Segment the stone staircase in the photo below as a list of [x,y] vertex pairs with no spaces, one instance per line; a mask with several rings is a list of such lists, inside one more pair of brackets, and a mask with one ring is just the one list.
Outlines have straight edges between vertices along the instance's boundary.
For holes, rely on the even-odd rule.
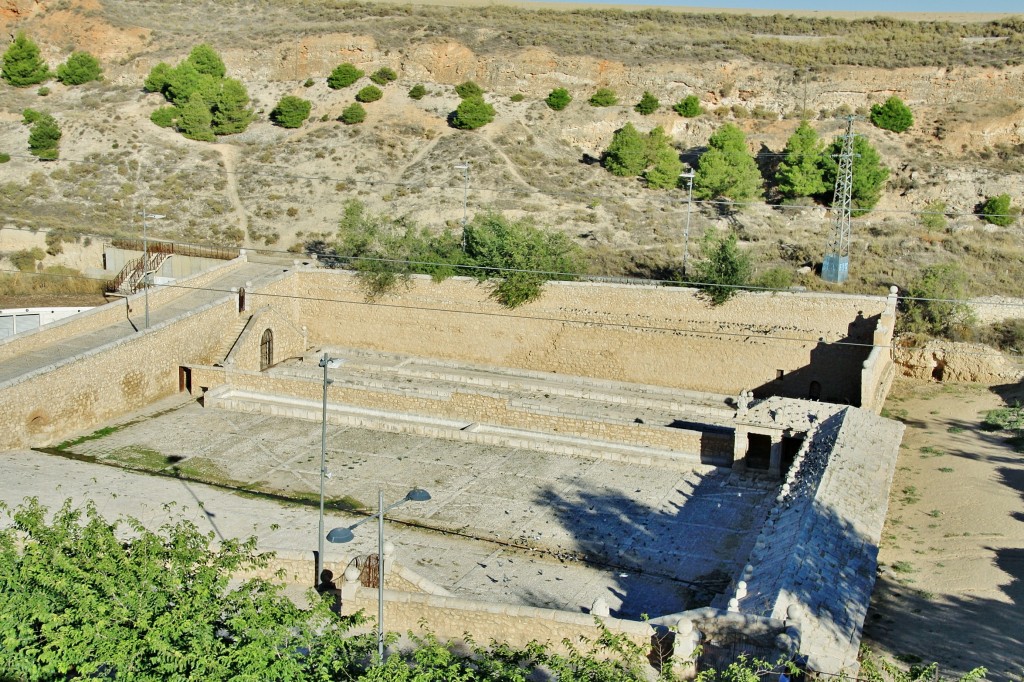
[[236,344],[252,318],[252,313],[248,314],[241,314],[238,320],[224,336],[214,356],[217,360],[214,363],[215,366],[224,366],[230,353]]

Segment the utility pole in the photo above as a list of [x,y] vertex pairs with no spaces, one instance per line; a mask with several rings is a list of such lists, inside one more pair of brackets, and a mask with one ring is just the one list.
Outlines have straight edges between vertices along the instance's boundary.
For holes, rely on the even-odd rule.
[[853,168],[855,134],[853,130],[853,124],[857,117],[851,115],[846,117],[847,129],[843,138],[842,149],[838,157],[838,165],[832,210],[833,214],[833,225],[832,234],[826,249],[822,267],[822,279],[835,283],[843,283],[848,280],[851,231],[851,211]]
[[687,180],[688,186],[688,194],[686,220],[685,224],[684,233],[683,274],[685,279],[688,275],[688,247],[692,201],[692,197],[693,181],[696,174],[691,170],[680,174],[679,178]]
[[466,237],[465,233],[468,220],[468,197],[469,175],[470,165],[468,160],[454,166],[455,169],[464,170],[464,211],[462,223],[462,249],[465,253],[466,247]]

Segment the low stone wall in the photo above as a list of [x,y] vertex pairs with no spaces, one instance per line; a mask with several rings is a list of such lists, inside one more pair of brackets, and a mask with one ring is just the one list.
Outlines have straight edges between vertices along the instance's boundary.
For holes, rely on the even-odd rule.
[[261,370],[262,344],[263,336],[269,330],[272,341],[271,365],[289,358],[301,357],[307,349],[305,328],[298,328],[288,319],[270,307],[267,306],[254,312],[249,322],[224,360],[224,364],[240,369],[257,371]]
[[[116,300],[72,317],[48,325],[44,328],[23,334],[19,334],[0,341],[0,362],[45,345],[51,345],[78,335],[94,331],[123,321],[127,318],[128,310],[139,311],[144,304],[144,293],[140,292],[122,300]],[[237,268],[246,262],[244,257],[225,262],[209,271],[179,282],[188,287],[201,287]],[[177,299],[190,293],[189,288],[175,287],[152,287],[149,294],[150,306],[154,308]]]
[[237,302],[232,294],[223,299],[154,326],[138,335],[123,338],[0,384],[0,450],[51,445],[72,434],[86,430],[176,392],[179,386],[179,368],[199,362],[211,363],[223,335],[237,319]]
[[955,382],[973,382],[989,384],[1018,382],[1024,378],[1024,368],[997,350],[982,344],[971,344],[932,339],[922,346],[909,345],[907,338],[897,342],[894,349],[895,361],[903,375],[925,380],[931,379]]

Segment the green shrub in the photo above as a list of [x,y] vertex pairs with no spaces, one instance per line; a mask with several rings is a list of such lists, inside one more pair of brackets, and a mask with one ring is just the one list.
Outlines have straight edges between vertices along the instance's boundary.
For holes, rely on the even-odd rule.
[[362,105],[357,102],[348,106],[342,113],[339,119],[342,122],[347,125],[351,125],[361,123],[366,119],[366,112]]
[[45,255],[44,251],[37,247],[30,250],[20,250],[10,254],[8,257],[12,263],[19,271],[26,272],[34,272],[36,268],[36,263],[44,259]]
[[398,77],[396,72],[392,69],[388,67],[382,67],[370,75],[370,80],[378,85],[385,85],[398,79]]
[[709,139],[707,151],[700,156],[693,182],[693,195],[700,199],[716,199],[723,198],[735,201],[745,201],[762,195],[763,179],[755,161],[747,147],[744,132],[734,124],[724,124]]
[[36,110],[29,108],[23,109],[23,114],[22,125],[31,125],[40,119],[44,114]]
[[979,216],[982,220],[991,224],[1004,227],[1012,224],[1016,218],[1016,212],[1012,209],[1009,195],[1005,193],[997,196],[987,198],[980,207]]
[[642,115],[649,115],[654,113],[660,106],[660,101],[649,92],[645,91],[640,101],[635,105],[634,109]]
[[43,86],[37,90],[37,95],[44,97],[49,95],[51,91],[49,87]]
[[193,48],[185,61],[190,64],[201,74],[210,76],[216,79],[220,79],[226,77],[226,68],[223,61],[215,50],[209,45],[204,43]]
[[6,163],[10,161],[10,154],[6,153],[0,153],[0,163]]
[[913,116],[911,110],[901,99],[892,95],[884,104],[877,104],[872,106],[870,112],[870,120],[877,127],[899,133],[908,129],[913,123]]
[[550,92],[545,101],[547,105],[553,110],[558,111],[564,110],[572,101],[572,97],[567,89],[563,88],[556,88]]
[[684,167],[677,150],[670,145],[666,144],[659,147],[654,153],[653,166],[643,173],[648,187],[655,189],[672,189],[678,187],[680,182],[680,176]]
[[358,102],[364,103],[368,103],[380,100],[383,96],[383,93],[381,89],[373,85],[368,85],[360,90],[356,95],[355,98]]
[[350,63],[343,63],[334,69],[327,79],[328,86],[332,89],[340,89],[351,85],[364,75],[364,72],[360,70]]
[[510,97],[510,101],[516,103],[524,101],[525,97],[522,93],[516,93]]
[[72,86],[102,79],[102,70],[98,60],[92,55],[87,52],[73,52],[68,58],[66,62],[57,67],[57,80],[66,85]]
[[789,138],[783,152],[783,158],[780,162],[775,175],[776,188],[782,196],[789,199],[822,195],[828,188],[825,182],[823,163],[824,146],[815,130],[804,119]]
[[494,120],[495,112],[493,106],[484,101],[482,96],[464,98],[451,118],[451,125],[456,128],[469,130],[479,128]]
[[958,301],[968,297],[968,274],[958,263],[940,263],[925,268],[917,279],[908,287],[907,296],[901,299],[902,308],[897,327],[898,331],[957,339],[963,337],[976,321],[970,307]]
[[180,110],[172,105],[157,108],[151,113],[150,118],[152,122],[160,127],[167,128],[176,126],[177,121],[180,114]]
[[672,107],[674,111],[681,116],[689,118],[699,116],[703,111],[698,96],[690,94]]
[[719,305],[726,302],[737,292],[739,287],[745,286],[749,281],[752,271],[752,264],[749,255],[739,249],[737,236],[733,233],[719,237],[713,232],[707,232],[702,242],[703,260],[699,261],[695,269],[694,282],[701,284],[701,293],[709,299],[713,305]]
[[274,124],[284,128],[298,128],[308,119],[313,105],[309,101],[295,96],[288,95],[282,97],[270,114],[269,118]]
[[647,152],[647,146],[645,138],[631,123],[627,123],[622,128],[616,130],[609,146],[602,155],[602,166],[614,175],[622,177],[634,177],[640,175],[648,165]]
[[947,213],[947,206],[945,202],[937,201],[927,205],[919,216],[920,222],[930,231],[941,230],[945,228],[947,224],[946,211]]
[[33,123],[29,137],[29,152],[41,160],[54,160],[58,158],[59,141],[62,135],[60,128],[55,119],[47,114],[43,114]]
[[594,94],[588,101],[591,106],[598,107],[606,107],[615,105],[618,102],[617,97],[613,90],[606,88],[602,88],[597,90]]
[[409,90],[408,95],[411,99],[416,100],[421,100],[426,94],[426,87],[422,84],[416,84]]
[[773,267],[762,274],[757,282],[757,286],[769,289],[787,289],[792,286],[793,278],[793,274],[792,270],[782,267]]
[[48,80],[51,76],[48,66],[41,58],[38,46],[22,32],[18,32],[13,41],[3,55],[3,64],[0,70],[0,76],[11,85],[17,87],[25,87],[38,84]]
[[314,79],[312,78],[307,78],[305,82],[304,80],[303,86],[307,88],[312,87],[315,83]]
[[477,98],[481,97],[485,93],[479,85],[472,81],[466,81],[455,86],[455,91],[458,96],[463,99],[477,97]]

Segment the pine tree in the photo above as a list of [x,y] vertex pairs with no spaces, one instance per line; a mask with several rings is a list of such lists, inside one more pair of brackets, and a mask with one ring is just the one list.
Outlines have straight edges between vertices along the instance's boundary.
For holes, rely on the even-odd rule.
[[479,128],[493,120],[495,115],[494,107],[483,100],[482,96],[464,98],[451,118],[451,125],[456,128],[469,130]]
[[564,88],[556,88],[550,92],[545,101],[550,108],[556,111],[564,110],[572,100],[572,98],[568,90]]
[[823,144],[814,130],[805,119],[790,137],[783,152],[784,158],[780,163],[775,176],[777,189],[785,197],[790,199],[820,195],[828,189],[824,179],[823,158]]
[[221,81],[219,91],[216,93],[211,111],[213,132],[218,135],[226,135],[244,132],[255,116],[249,107],[249,96],[244,84],[235,79],[226,78]]
[[332,89],[340,89],[348,86],[354,83],[365,74],[360,70],[350,63],[343,63],[334,69],[327,79],[328,86]]
[[192,49],[186,61],[192,65],[198,72],[218,79],[226,77],[226,68],[223,61],[213,48],[206,44],[201,44]]
[[693,183],[694,196],[701,199],[714,199],[721,198],[742,201],[761,196],[763,183],[763,179],[753,157],[747,149],[744,132],[732,124],[725,124],[710,137],[708,151],[701,155]]
[[697,263],[694,280],[703,284],[702,293],[708,297],[714,305],[722,304],[734,295],[738,289],[748,283],[753,272],[753,268],[749,255],[739,249],[737,236],[731,233],[720,238],[712,232],[708,232],[703,239],[702,246],[703,260]]
[[[875,206],[880,199],[882,190],[889,174],[889,169],[882,165],[880,156],[864,136],[856,136],[853,145],[852,182],[851,203],[854,215],[862,215]],[[826,191],[823,197],[828,204],[833,200],[838,164],[837,157],[842,152],[843,138],[836,138],[823,157],[822,161]]]
[[98,60],[92,55],[86,52],[75,52],[70,55],[65,63],[57,67],[57,80],[66,85],[78,85],[88,82],[102,79],[102,71]]
[[891,95],[884,104],[877,104],[872,106],[870,112],[870,120],[877,127],[899,133],[903,132],[913,125],[913,115],[909,107],[899,98]]
[[357,102],[355,102],[344,109],[339,119],[346,125],[351,125],[361,123],[365,120],[366,114],[365,108]]
[[687,96],[682,100],[672,107],[680,116],[689,118],[699,116],[702,112],[699,98],[693,94]]
[[657,111],[660,105],[659,100],[649,92],[645,91],[640,101],[634,107],[637,112],[643,115],[649,115]]
[[312,105],[309,101],[298,97],[287,95],[282,98],[270,113],[270,120],[276,125],[286,128],[298,128],[309,117]]
[[0,71],[0,76],[11,85],[17,87],[24,87],[41,83],[49,79],[51,75],[48,66],[41,58],[38,46],[23,33],[19,32],[12,43],[3,55],[3,65]]
[[40,114],[33,122],[29,137],[29,150],[31,154],[42,160],[54,160],[58,158],[59,151],[58,147],[62,133],[55,119],[48,114]]
[[670,189],[678,186],[683,167],[677,151],[670,146],[663,146],[656,152],[653,166],[645,172],[645,178],[649,187],[657,189]]
[[181,110],[177,123],[177,128],[186,138],[202,141],[215,141],[215,136],[212,129],[213,118],[207,103],[201,93],[195,91]]
[[616,131],[608,148],[604,153],[602,160],[603,167],[613,174],[622,177],[631,177],[640,175],[648,164],[648,143],[644,136],[639,133],[631,123],[627,123],[624,127]]

